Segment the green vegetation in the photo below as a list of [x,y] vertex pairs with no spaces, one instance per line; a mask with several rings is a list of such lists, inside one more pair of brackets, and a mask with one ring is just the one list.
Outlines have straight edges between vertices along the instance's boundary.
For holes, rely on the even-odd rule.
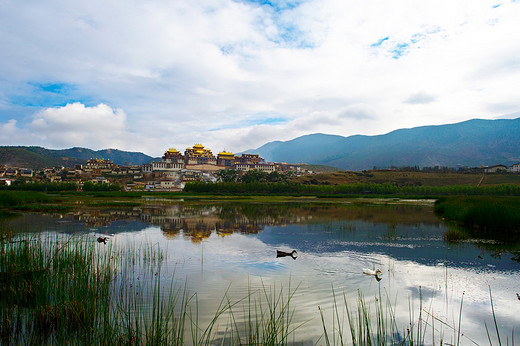
[[36,182],[26,182],[22,180],[17,180],[10,186],[4,186],[0,187],[1,190],[7,190],[30,191],[52,192],[67,191],[77,191],[78,187],[77,183],[73,182],[52,183],[48,182],[42,182],[44,183]]
[[[0,190],[31,191],[51,192],[74,191],[78,191],[78,184],[75,182],[63,182],[59,183],[39,182],[28,182],[17,180],[10,186],[4,186],[0,187]],[[83,183],[83,191],[91,192],[92,191],[121,191],[121,187],[118,183],[108,184],[96,184],[89,181]]]
[[513,184],[520,185],[520,174],[486,174],[482,183],[484,185],[490,185],[509,184]]
[[443,197],[438,200],[435,205],[435,212],[441,216],[454,221],[468,227],[480,230],[485,235],[493,235],[496,239],[507,234],[520,232],[520,197],[500,196],[455,196],[451,197]]
[[117,201],[92,201],[94,202],[90,202],[86,203],[87,206],[96,207],[136,207],[141,205],[142,204],[137,202]]
[[267,182],[273,183],[276,182],[288,182],[288,176],[280,173],[276,171],[268,173],[263,171],[257,170],[252,170],[247,172],[240,176],[237,171],[233,170],[220,170],[217,174],[221,182],[226,183],[240,182],[248,184],[250,183]]
[[[381,286],[378,294],[372,299],[365,298],[359,291],[357,305],[353,307],[348,304],[345,294],[343,294],[343,306],[338,301],[333,288],[333,304],[331,313],[333,329],[329,330],[325,323],[323,310],[319,307],[324,332],[323,336],[326,345],[417,345],[429,344],[434,345],[459,345],[469,343],[477,344],[470,337],[461,332],[461,326],[464,292],[461,298],[457,325],[453,326],[437,317],[430,308],[424,307],[421,290],[419,286],[419,300],[418,314],[416,318],[413,299],[409,301],[409,323],[405,326],[398,326],[396,319],[396,302],[389,297],[387,292],[381,294]],[[494,339],[489,332],[496,333],[497,344],[501,345],[500,329],[497,324],[492,295],[490,290],[490,302],[494,324],[494,328],[490,328],[485,324],[489,342],[492,346]],[[348,322],[349,331],[345,331],[344,320]],[[511,335],[511,344],[514,345],[514,329]],[[509,345],[509,336],[505,337],[506,344]],[[450,331],[445,334],[438,329]]]
[[32,146],[0,146],[0,164],[8,164],[12,166],[34,168],[57,167],[65,166],[66,167],[73,167],[78,164],[83,164],[91,158],[103,158],[108,159],[117,164],[122,164],[139,165],[143,163],[151,161],[152,157],[139,152],[130,152],[114,149],[108,149],[96,151],[86,148],[81,148],[77,147],[68,149],[55,150]]
[[61,157],[57,157],[49,155],[50,150],[43,149],[38,147],[10,147],[2,146],[0,149],[0,163],[19,167],[40,168],[62,166],[72,167],[76,164],[83,163],[82,161],[73,159],[68,159]]
[[0,191],[0,207],[9,208],[19,207],[24,205],[36,203],[49,203],[53,201],[53,199],[45,194],[39,192],[23,191]]
[[367,184],[382,184],[387,183],[398,186],[443,186],[468,185],[477,186],[482,178],[482,174],[470,173],[440,172],[401,171],[395,170],[370,170],[361,172],[347,171],[339,171],[331,173],[302,176],[291,179],[291,181],[295,183],[319,185],[331,185],[354,184],[362,183]]
[[15,217],[19,215],[18,214],[2,210],[0,210],[0,221],[10,219]]
[[[161,267],[165,256],[155,247],[146,245],[136,248],[115,249],[110,244],[102,245],[89,238],[20,238],[11,233],[0,238],[0,293],[3,298],[0,302],[0,339],[2,343],[65,344],[167,344],[178,345],[189,343],[200,345],[219,344],[277,345],[297,342],[296,331],[308,322],[294,322],[295,310],[290,303],[297,290],[264,286],[258,291],[249,291],[243,299],[233,300],[225,292],[212,318],[203,326],[199,319],[197,295],[188,295],[187,286],[165,285],[161,280]],[[343,294],[343,305],[339,304],[333,289],[334,300],[331,311],[332,329],[325,323],[324,310],[318,307],[323,327],[322,340],[328,345],[402,344],[407,345],[424,344],[425,340],[432,340],[434,344],[443,343],[442,336],[436,330],[440,324],[454,333],[450,340],[460,340],[460,326],[454,327],[434,316],[422,306],[422,298],[418,309],[419,315],[416,320],[413,303],[410,308],[410,323],[403,326],[397,324],[395,307],[388,296],[379,294],[374,301],[365,299],[360,292],[357,307],[352,308]]]
[[97,184],[90,182],[85,182],[82,189],[87,192],[92,191],[121,191],[121,186],[118,184]]
[[[99,245],[94,238],[57,236],[45,238],[41,236],[19,236],[8,230],[1,230],[0,239],[0,344],[117,344],[138,345],[142,344],[173,345],[191,344],[202,345],[217,344],[278,345],[298,342],[297,332],[311,321],[294,321],[296,311],[291,302],[298,289],[263,285],[259,290],[249,290],[242,299],[232,298],[225,292],[216,310],[207,322],[201,322],[196,294],[190,294],[187,285],[182,286],[161,281],[165,256],[156,246],[142,244],[138,247],[117,248],[113,243]],[[442,320],[422,305],[422,295],[417,308],[409,301],[409,322],[402,325],[397,320],[396,304],[386,292],[366,299],[360,291],[356,305],[352,306],[344,293],[340,303],[333,288],[332,307],[318,308],[324,332],[318,342],[328,345],[442,344],[449,340],[454,344],[466,344],[471,336],[461,334],[462,298],[457,326]],[[325,323],[325,314],[330,314],[333,323]],[[499,339],[499,328],[496,323],[494,328]],[[439,326],[449,332],[439,334]]]
[[299,164],[298,166],[299,166],[303,169],[305,169],[314,172],[323,173],[327,173],[334,172],[342,170],[336,167],[335,167],[323,165],[303,164]]
[[469,239],[470,237],[467,231],[459,228],[452,228],[447,231],[446,232],[443,237],[444,241],[451,243],[455,243]]
[[[162,284],[160,272],[164,256],[156,247],[144,245],[138,248],[117,249],[96,243],[95,239],[83,238],[68,239],[52,238],[17,238],[11,233],[1,238],[0,251],[0,293],[3,298],[0,302],[0,342],[20,344],[77,344],[167,344],[180,345],[187,343],[206,345],[216,342],[230,344],[263,344],[268,345],[287,344],[296,327],[292,322],[293,313],[290,302],[295,291],[289,287],[288,290],[265,287],[258,292],[251,292],[243,299],[232,301],[225,293],[213,317],[207,326],[200,326],[196,296],[188,296],[187,288]],[[229,326],[223,333],[218,328],[222,322]],[[237,320],[245,321],[244,326],[236,324]]]
[[[41,192],[25,191],[0,191],[0,207],[7,208],[13,210],[40,212],[61,212],[71,210],[70,206],[56,204],[56,202],[60,202],[60,201]],[[6,216],[13,215],[6,211],[2,211]]]
[[427,196],[434,197],[446,195],[479,195],[520,196],[520,186],[514,185],[502,185],[483,187],[465,185],[449,186],[399,186],[387,183],[379,184],[368,184],[364,183],[333,185],[312,185],[292,183],[275,183],[261,182],[239,183],[221,183],[211,184],[199,182],[191,182],[186,184],[184,191],[188,193],[236,194],[276,194],[317,195],[325,194],[332,195],[336,194],[351,195],[374,195],[378,196],[382,195]]

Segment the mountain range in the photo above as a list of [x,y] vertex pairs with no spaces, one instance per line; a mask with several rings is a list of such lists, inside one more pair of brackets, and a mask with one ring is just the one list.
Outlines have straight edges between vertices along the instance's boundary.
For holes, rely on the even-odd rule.
[[85,164],[90,158],[108,159],[119,165],[140,165],[152,161],[152,157],[139,152],[129,152],[116,149],[107,149],[95,151],[90,149],[76,147],[68,149],[55,150],[34,146],[2,146],[0,149],[0,165],[29,168],[39,168],[60,166],[69,167],[73,167],[78,164]]
[[[504,164],[509,165],[520,162],[520,118],[514,119],[486,120],[476,119],[448,125],[427,126],[396,130],[386,134],[373,136],[357,135],[347,137],[317,133],[303,136],[287,141],[278,141],[270,142],[256,149],[248,150],[243,153],[256,153],[271,162],[301,163],[330,166],[345,170],[363,170],[375,167],[381,168],[409,166],[441,166],[454,167],[458,165],[473,167],[484,165]],[[139,152],[129,152],[116,149],[94,150],[78,147],[67,149],[55,150],[34,146],[2,146],[0,150],[0,165],[34,168],[59,166],[72,167],[77,164],[82,164],[91,158],[101,158],[108,159],[119,165],[138,165],[152,161],[155,158]]]
[[448,125],[426,126],[407,129],[401,129],[382,135],[371,136],[357,135],[346,137],[336,135],[318,134],[305,135],[292,140],[270,142],[256,149],[244,151],[248,153],[258,153],[268,161],[278,162],[318,164],[331,166],[346,170],[360,170],[371,169],[375,166],[379,168],[410,166],[441,166],[454,167],[458,165],[473,167],[477,166],[501,164],[510,165],[520,162],[520,118],[514,119],[484,120],[476,119]]

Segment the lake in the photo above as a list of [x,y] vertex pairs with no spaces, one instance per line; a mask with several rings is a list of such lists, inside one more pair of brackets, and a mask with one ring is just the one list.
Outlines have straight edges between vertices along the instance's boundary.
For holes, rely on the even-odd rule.
[[[338,342],[338,319],[341,323],[346,343],[351,343],[344,301],[357,316],[360,301],[370,313],[374,313],[382,301],[389,306],[402,337],[409,331],[417,333],[422,327],[425,344],[439,343],[450,344],[489,344],[488,337],[498,345],[498,338],[492,313],[491,298],[502,343],[520,338],[520,264],[518,256],[518,243],[508,244],[477,238],[457,243],[446,242],[443,236],[452,227],[433,213],[433,201],[361,200],[268,203],[240,202],[190,202],[147,198],[137,207],[79,207],[70,213],[46,215],[28,214],[6,222],[10,228],[41,235],[71,237],[88,235],[95,239],[99,236],[107,236],[112,248],[144,246],[159,250],[165,255],[157,272],[166,287],[170,281],[196,295],[201,326],[210,322],[225,296],[235,302],[248,296],[261,297],[267,292],[281,292],[282,296],[291,295],[292,326],[299,326],[291,336],[290,342],[305,344],[326,344],[324,324],[331,342]],[[215,339],[223,332],[230,314],[220,322]],[[143,271],[135,273],[143,282],[154,278]],[[287,252],[298,251],[294,256],[277,257],[277,250]],[[379,269],[382,274],[379,280],[365,273]],[[141,294],[151,297],[153,293],[144,288]],[[237,314],[235,323],[243,323]]]

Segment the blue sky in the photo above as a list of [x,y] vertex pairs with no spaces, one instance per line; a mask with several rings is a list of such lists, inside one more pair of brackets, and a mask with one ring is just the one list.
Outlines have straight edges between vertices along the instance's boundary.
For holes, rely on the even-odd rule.
[[181,150],[196,143],[202,143],[216,152],[225,149],[237,152],[275,140],[286,140],[316,132],[347,136],[355,134],[376,135],[407,127],[458,122],[473,118],[493,119],[520,116],[520,31],[517,23],[520,16],[520,1],[427,1],[399,0],[393,1],[313,0],[285,1],[245,0],[165,1],[114,0],[79,2],[52,0],[43,2],[2,0],[0,7],[0,145],[37,145],[53,148],[83,146],[95,149],[116,148],[158,155],[171,146]]

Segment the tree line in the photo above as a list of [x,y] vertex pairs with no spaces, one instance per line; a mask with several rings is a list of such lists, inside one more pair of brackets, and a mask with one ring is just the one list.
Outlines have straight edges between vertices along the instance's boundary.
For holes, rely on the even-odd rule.
[[397,195],[420,196],[467,195],[485,195],[520,196],[520,186],[509,184],[482,187],[465,185],[445,186],[399,186],[388,183],[379,184],[373,183],[363,183],[332,185],[310,185],[287,182],[260,182],[256,181],[251,183],[231,182],[208,183],[200,182],[190,182],[185,185],[184,192],[199,193],[224,194],[287,194],[310,195],[329,195],[333,196],[344,195]]
[[[80,189],[80,186],[77,182],[27,182],[19,180],[16,180],[9,186],[4,185],[0,186],[0,190],[10,190],[33,191],[48,192],[71,191],[75,191]],[[121,187],[118,183],[112,184],[96,184],[88,181],[83,183],[83,185],[81,188],[84,191],[121,191]]]

